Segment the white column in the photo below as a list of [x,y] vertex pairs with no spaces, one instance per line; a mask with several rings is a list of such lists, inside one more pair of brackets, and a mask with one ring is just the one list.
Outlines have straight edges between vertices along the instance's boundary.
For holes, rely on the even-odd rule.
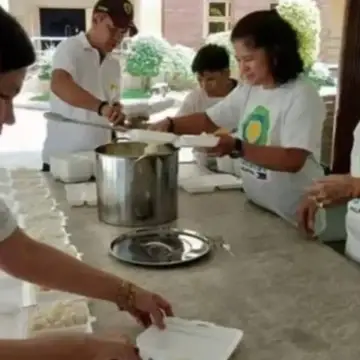
[[162,0],[134,0],[135,14],[135,20],[139,29],[139,32],[149,34],[161,36],[162,34]]
[[0,6],[7,11],[11,10],[10,9],[10,3],[9,5],[10,0],[0,0]]

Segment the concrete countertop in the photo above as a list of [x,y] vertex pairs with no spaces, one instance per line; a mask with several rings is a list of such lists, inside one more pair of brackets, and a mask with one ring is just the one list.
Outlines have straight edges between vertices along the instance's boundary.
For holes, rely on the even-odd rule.
[[[110,241],[128,229],[113,227],[99,223],[95,208],[68,209],[64,201],[63,185],[57,183],[52,185],[56,196],[69,216],[69,231],[72,235],[72,242],[85,254],[84,261],[131,280],[140,285],[161,293],[171,301],[177,316],[208,321],[245,330],[244,339],[232,360],[354,360],[360,357],[360,271],[355,265],[323,245],[305,240],[293,229],[279,219],[249,204],[242,193],[233,191],[201,195],[190,195],[180,191],[178,226],[197,230],[210,235],[222,235],[231,246],[234,256],[217,249],[211,257],[187,267],[162,270],[149,269],[129,266],[115,261],[107,255]],[[128,315],[119,313],[112,304],[93,302],[92,312],[98,319],[96,331],[120,331],[134,337],[142,330]]]

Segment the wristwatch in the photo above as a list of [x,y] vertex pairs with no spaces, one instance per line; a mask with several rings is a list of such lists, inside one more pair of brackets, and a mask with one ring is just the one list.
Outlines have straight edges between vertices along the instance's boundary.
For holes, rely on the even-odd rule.
[[167,130],[167,132],[172,133],[174,133],[174,119],[169,117],[167,119],[169,123]]
[[243,143],[241,139],[237,138],[235,138],[234,147],[234,149],[230,155],[231,158],[239,158],[243,157]]
[[102,111],[105,105],[106,106],[110,104],[106,101],[102,101],[99,105],[98,107],[97,114],[100,116],[102,116]]

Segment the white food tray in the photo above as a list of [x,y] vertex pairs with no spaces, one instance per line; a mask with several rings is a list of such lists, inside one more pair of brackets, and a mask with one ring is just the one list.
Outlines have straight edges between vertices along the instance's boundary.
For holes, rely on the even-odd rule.
[[79,184],[69,184],[65,185],[66,197],[68,204],[73,207],[88,206],[97,206],[97,198],[96,183],[81,183]]
[[176,147],[198,147],[209,148],[216,146],[219,140],[219,137],[210,134],[192,135],[184,135],[178,136],[174,134],[165,132],[137,129],[133,129],[128,132],[131,140],[141,142],[147,143],[172,144]]
[[128,132],[129,137],[133,141],[148,143],[156,143],[163,144],[168,143],[170,144],[175,142],[177,138],[177,135],[171,133],[155,131],[139,129],[133,129]]
[[0,339],[23,339],[27,338],[27,312],[24,310],[18,309],[11,313],[5,313],[7,314],[0,313]]
[[183,135],[178,137],[174,144],[174,146],[179,148],[182,147],[189,147],[210,148],[214,147],[218,144],[219,138],[219,137],[209,134],[203,134],[199,135]]
[[206,193],[213,192],[218,189],[220,190],[243,189],[243,184],[242,180],[232,175],[228,174],[210,174],[208,175],[202,175],[186,178],[179,178],[179,186],[189,193]]
[[209,323],[196,321],[190,321],[177,318],[166,318],[166,330],[159,330],[152,326],[139,335],[137,339],[137,345],[140,350],[140,355],[143,360],[210,360],[227,360],[234,351],[242,339],[244,332],[238,329],[228,328]]
[[63,182],[68,183],[72,183],[88,181],[94,174],[94,162],[89,157],[73,154],[66,154],[50,157],[50,163],[51,173],[54,178]]
[[0,314],[12,312],[20,308],[29,306],[34,305],[36,301],[33,290],[33,285],[29,283],[19,280],[1,272],[0,279],[0,291],[1,295],[0,300]]

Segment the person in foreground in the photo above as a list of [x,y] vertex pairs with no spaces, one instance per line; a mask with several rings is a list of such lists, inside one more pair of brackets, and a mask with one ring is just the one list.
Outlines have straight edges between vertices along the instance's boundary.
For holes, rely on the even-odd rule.
[[[112,56],[111,52],[120,44],[126,35],[134,35],[137,31],[133,21],[134,14],[133,7],[128,0],[98,0],[93,9],[91,29],[86,33],[82,32],[65,40],[58,45],[53,56],[51,81],[50,104],[51,111],[64,117],[85,122],[107,125],[111,123],[121,124],[124,119],[123,110],[120,102],[120,82],[121,72],[119,60]],[[45,140],[43,151],[43,171],[50,171],[50,157],[63,153],[86,151],[91,150],[110,141],[111,137],[110,130],[68,123],[68,124],[49,120],[47,128],[47,136]]]
[[314,237],[315,224],[315,220],[317,213],[325,208],[334,207],[348,203],[346,218],[346,254],[356,261],[360,263],[360,160],[360,124],[359,122],[354,132],[354,141],[351,156],[351,169],[350,174],[336,174],[327,176],[316,181],[310,186],[298,210],[298,220],[300,228],[311,237]]
[[[155,323],[159,328],[164,328],[164,315],[172,315],[171,305],[159,295],[149,292],[123,279],[89,266],[74,258],[30,238],[19,228],[4,201],[0,198],[0,269],[13,276],[45,287],[79,294],[84,296],[112,302],[121,310],[128,311],[140,323],[145,326]],[[12,340],[0,339],[0,359],[13,360],[25,360],[29,359],[46,360],[66,360],[70,359],[87,360],[138,360],[139,356],[135,347],[127,340],[119,336],[115,338],[103,338],[98,336],[86,334],[75,334],[66,336],[53,336],[21,340]],[[0,33],[7,35],[0,37],[0,131],[4,124],[10,125],[14,123],[13,98],[19,93],[26,74],[26,68],[35,62],[35,54],[30,41],[25,32],[15,19],[0,7]]]
[[313,180],[323,176],[323,170],[319,163],[321,134],[325,115],[325,106],[315,88],[303,76],[304,67],[299,52],[299,46],[297,34],[288,22],[282,19],[276,10],[252,12],[237,22],[231,33],[231,38],[235,51],[241,76],[245,83],[237,87],[223,100],[206,111],[186,116],[166,119],[149,127],[154,130],[173,132],[179,134],[199,134],[203,132],[213,133],[219,128],[223,127],[231,130],[237,128],[237,136],[221,135],[218,146],[210,151],[218,155],[235,155],[240,157],[241,171],[245,193],[252,202],[277,214],[296,226],[296,211],[305,189]]

